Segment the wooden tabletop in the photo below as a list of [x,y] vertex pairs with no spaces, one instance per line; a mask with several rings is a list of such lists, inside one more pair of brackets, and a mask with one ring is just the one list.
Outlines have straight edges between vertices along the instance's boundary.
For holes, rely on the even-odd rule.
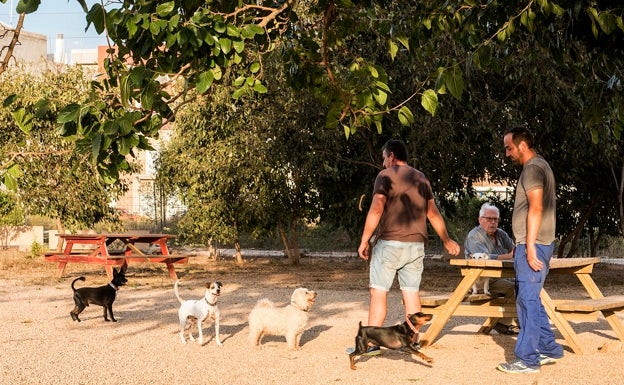
[[177,235],[169,234],[147,233],[112,233],[90,234],[80,233],[82,234],[58,234],[58,237],[62,238],[79,239],[97,239],[105,237],[106,238],[170,238],[175,238]]
[[[449,263],[452,265],[468,267],[507,268],[513,268],[514,260],[475,259],[464,259],[458,258],[456,259],[450,259]],[[587,257],[583,258],[551,258],[550,263],[550,269],[556,269],[580,267],[596,264],[600,262],[600,258],[594,257]]]

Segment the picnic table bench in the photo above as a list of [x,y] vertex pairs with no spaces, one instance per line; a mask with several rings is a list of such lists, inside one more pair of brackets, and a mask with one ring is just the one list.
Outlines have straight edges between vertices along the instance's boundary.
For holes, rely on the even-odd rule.
[[[125,271],[129,263],[138,262],[164,263],[172,280],[178,279],[174,264],[183,264],[188,263],[188,256],[183,254],[170,254],[166,241],[175,237],[175,235],[167,234],[137,233],[130,233],[108,234],[103,234],[58,234],[63,242],[59,249],[45,253],[44,257],[46,261],[58,263],[57,277],[62,276],[67,263],[83,263],[104,265],[108,276],[112,279],[112,266],[119,266]],[[161,253],[155,254],[141,250],[136,244],[156,245]],[[108,247],[115,242],[120,243],[121,247],[117,252],[109,251]]]
[[[463,277],[453,293],[440,295],[422,296],[421,300],[423,311],[434,314],[433,320],[421,338],[421,346],[425,347],[432,344],[452,316],[488,317],[478,332],[489,333],[500,317],[517,317],[515,300],[502,297],[497,297],[480,294],[468,294],[473,284],[479,277],[506,278],[513,278],[515,274],[512,261],[456,259],[451,259],[450,264],[459,267]],[[540,294],[541,300],[550,319],[576,354],[584,354],[587,350],[570,324],[570,320],[586,322],[595,320],[599,315],[603,315],[620,341],[624,343],[624,324],[615,312],[624,310],[624,295],[604,296],[591,277],[594,265],[599,262],[600,258],[552,258],[550,264],[550,272],[554,274],[573,274],[578,278],[590,298],[567,300],[552,300],[545,287]]]

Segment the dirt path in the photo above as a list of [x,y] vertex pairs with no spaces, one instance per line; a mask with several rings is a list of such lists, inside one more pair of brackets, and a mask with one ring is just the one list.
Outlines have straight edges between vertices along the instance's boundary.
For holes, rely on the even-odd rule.
[[[453,318],[434,345],[423,351],[434,359],[433,366],[399,352],[387,351],[380,357],[361,358],[357,361],[358,371],[350,370],[345,348],[352,346],[358,322],[366,319],[368,302],[366,269],[357,261],[346,263],[306,261],[304,267],[292,267],[268,260],[250,262],[242,269],[228,263],[197,260],[194,264],[182,267],[181,296],[186,299],[202,297],[202,283],[218,279],[225,284],[219,305],[222,313],[222,347],[215,346],[213,325],[203,328],[209,337],[204,346],[191,343],[184,345],[178,339],[177,312],[178,304],[166,273],[157,267],[129,271],[129,285],[121,289],[114,307],[117,323],[104,323],[101,307],[92,306],[83,311],[81,324],[72,321],[68,313],[73,306],[69,284],[73,276],[86,275],[86,285],[94,286],[105,283],[103,269],[80,266],[68,266],[69,277],[59,280],[52,278],[56,267],[30,262],[31,269],[4,265],[0,277],[0,349],[1,353],[0,384],[328,384],[576,384],[621,384],[624,377],[623,352],[598,352],[599,348],[608,342],[614,351],[620,347],[606,321],[573,324],[582,341],[590,348],[591,354],[579,356],[566,349],[564,360],[544,368],[537,374],[512,375],[499,372],[494,368],[500,362],[511,359],[515,338],[494,334],[487,336],[475,334],[484,319],[464,317]],[[302,339],[301,351],[286,351],[285,339],[278,337],[265,338],[261,348],[250,348],[247,339],[247,315],[258,299],[265,297],[285,306],[293,289],[299,286],[305,286],[318,292],[317,301],[310,314],[310,324]],[[430,261],[427,266],[425,283],[432,293],[442,292],[456,283],[453,271]],[[398,291],[392,290],[387,324],[399,322],[403,317]],[[622,290],[622,286],[610,285],[615,290]],[[569,289],[557,291],[564,296]],[[565,342],[557,332],[559,342]]]

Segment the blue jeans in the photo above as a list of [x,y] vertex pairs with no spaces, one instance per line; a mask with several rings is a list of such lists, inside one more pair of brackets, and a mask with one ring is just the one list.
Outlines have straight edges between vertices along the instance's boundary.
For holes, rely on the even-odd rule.
[[534,271],[527,263],[526,244],[520,244],[515,247],[514,258],[514,264],[516,279],[516,305],[520,329],[514,352],[517,358],[521,360],[527,365],[533,367],[539,367],[539,355],[543,354],[557,359],[563,356],[563,348],[556,341],[546,312],[540,298],[540,294],[549,271],[549,264],[554,248],[554,244],[548,245],[536,245],[537,257],[543,262],[543,268],[539,271]]

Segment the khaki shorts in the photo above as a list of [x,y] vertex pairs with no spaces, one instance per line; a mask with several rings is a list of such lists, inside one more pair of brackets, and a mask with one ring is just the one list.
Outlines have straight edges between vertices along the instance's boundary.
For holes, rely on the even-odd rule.
[[420,284],[424,265],[425,248],[423,242],[403,242],[397,241],[379,240],[373,248],[370,266],[370,283],[369,287],[385,291],[389,291],[393,283],[395,275],[398,275],[400,289],[407,291],[419,291]]

